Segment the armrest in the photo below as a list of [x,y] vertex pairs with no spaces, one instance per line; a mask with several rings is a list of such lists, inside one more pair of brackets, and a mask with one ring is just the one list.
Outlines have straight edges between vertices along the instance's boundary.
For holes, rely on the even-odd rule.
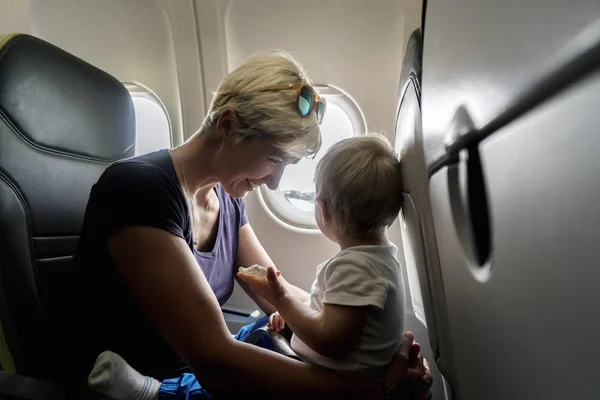
[[268,331],[269,334],[272,340],[273,350],[278,353],[295,359],[301,361],[303,361],[301,357],[296,353],[292,349],[290,344],[286,338],[281,334],[277,332],[273,331]]
[[224,318],[231,333],[234,334],[238,332],[242,327],[255,322],[260,314],[260,310],[251,310],[238,307],[229,304],[225,304],[221,309],[223,313]]
[[222,312],[225,314],[237,315],[242,317],[256,319],[260,316],[261,312],[257,309],[251,310],[236,306],[230,304],[226,304],[221,307]]
[[32,378],[0,371],[0,398],[8,400],[64,400],[66,397],[61,387],[53,383]]

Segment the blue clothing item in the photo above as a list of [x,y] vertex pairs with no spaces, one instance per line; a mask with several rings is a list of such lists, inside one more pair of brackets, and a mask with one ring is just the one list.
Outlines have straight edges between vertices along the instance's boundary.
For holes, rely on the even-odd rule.
[[273,350],[273,345],[272,340],[270,336],[265,329],[269,319],[268,314],[253,323],[245,326],[240,329],[238,333],[234,336],[236,340],[253,344],[259,347],[264,348],[269,350]]
[[163,381],[160,387],[158,400],[168,399],[197,400],[212,399],[212,396],[204,389],[199,384],[194,374],[188,373],[184,373],[179,378],[167,379]]
[[[167,379],[163,380],[159,390],[158,400],[174,399],[187,400],[204,400],[213,398],[206,390],[201,387],[194,374],[189,373],[185,373],[177,378]],[[250,343],[262,348],[273,350],[273,346],[271,338],[265,328],[268,322],[269,316],[264,316],[253,323],[242,327],[234,337],[238,341]]]

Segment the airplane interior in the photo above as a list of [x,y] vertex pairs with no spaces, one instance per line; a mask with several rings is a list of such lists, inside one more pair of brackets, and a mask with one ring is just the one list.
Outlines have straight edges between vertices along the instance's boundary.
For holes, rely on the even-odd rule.
[[[73,260],[91,188],[108,166],[118,161],[181,145],[199,130],[208,113],[215,91],[223,78],[257,52],[275,49],[287,51],[304,67],[327,106],[320,129],[323,143],[317,155],[287,166],[275,191],[263,184],[243,199],[250,224],[267,253],[288,282],[307,291],[315,279],[315,267],[340,251],[339,246],[320,232],[315,216],[316,198],[314,176],[317,163],[331,146],[344,139],[376,133],[386,136],[400,159],[404,183],[402,208],[386,235],[397,248],[405,289],[404,331],[412,331],[432,370],[432,399],[457,400],[580,399],[598,396],[600,320],[598,316],[600,269],[595,252],[600,240],[600,137],[592,132],[600,127],[600,2],[596,0],[475,1],[471,0],[0,0],[0,381],[0,400],[72,400],[62,383],[62,372],[69,362],[65,348],[87,339],[64,331],[73,317],[63,311],[79,304],[69,293],[78,283]],[[238,283],[221,311],[231,335],[266,315]]]

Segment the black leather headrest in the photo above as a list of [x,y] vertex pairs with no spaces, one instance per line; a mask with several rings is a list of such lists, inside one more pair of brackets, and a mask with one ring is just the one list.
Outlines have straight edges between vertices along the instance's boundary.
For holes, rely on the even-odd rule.
[[45,41],[28,35],[15,35],[7,40],[0,49],[0,114],[14,125],[15,131],[22,139],[39,150],[106,162],[121,159],[135,147],[135,129],[134,108],[129,94],[123,85],[109,74]]
[[125,87],[109,74],[42,40],[26,35],[14,35],[7,38],[0,37],[0,324],[8,349],[6,354],[12,355],[15,364],[8,369],[24,375],[57,382],[67,378],[77,351],[75,331],[71,328],[77,302],[78,274],[72,258],[83,221],[90,189],[111,162],[133,155],[135,148],[135,114],[131,97]]

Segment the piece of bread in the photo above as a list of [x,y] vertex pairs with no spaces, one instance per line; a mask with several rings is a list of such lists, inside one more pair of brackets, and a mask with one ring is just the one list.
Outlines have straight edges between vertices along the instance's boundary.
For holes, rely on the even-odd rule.
[[239,272],[247,276],[253,277],[260,280],[267,281],[267,269],[264,267],[257,264],[256,264],[247,268],[241,267],[239,268]]

